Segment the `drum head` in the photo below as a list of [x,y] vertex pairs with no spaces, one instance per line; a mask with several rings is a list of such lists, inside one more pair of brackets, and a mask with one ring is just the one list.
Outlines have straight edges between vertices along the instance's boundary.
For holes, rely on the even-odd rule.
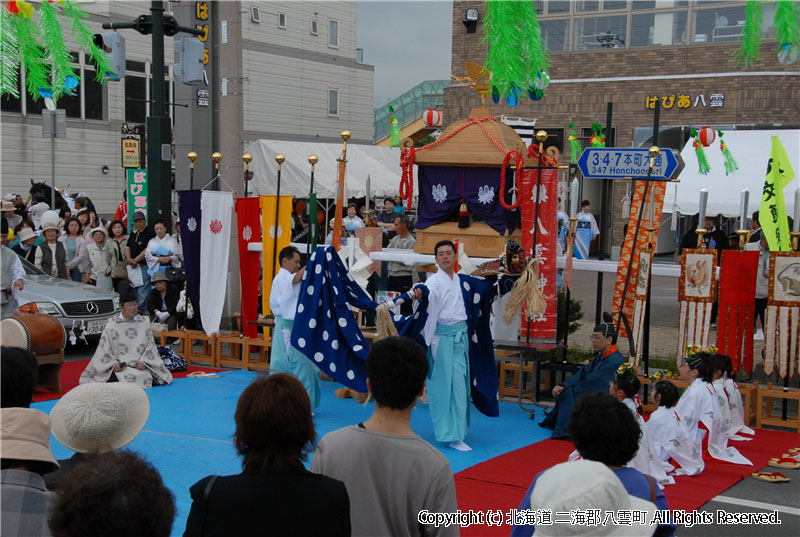
[[0,340],[4,346],[20,347],[30,351],[30,335],[26,326],[18,319],[13,317],[2,320],[0,324]]

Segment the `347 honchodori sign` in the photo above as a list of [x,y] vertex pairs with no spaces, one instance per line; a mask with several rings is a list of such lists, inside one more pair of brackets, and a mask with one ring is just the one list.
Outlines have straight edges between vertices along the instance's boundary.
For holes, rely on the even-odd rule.
[[136,211],[143,211],[147,216],[148,203],[147,174],[147,170],[143,169],[129,169],[127,179],[128,218],[128,229],[133,230],[133,222],[132,217]]

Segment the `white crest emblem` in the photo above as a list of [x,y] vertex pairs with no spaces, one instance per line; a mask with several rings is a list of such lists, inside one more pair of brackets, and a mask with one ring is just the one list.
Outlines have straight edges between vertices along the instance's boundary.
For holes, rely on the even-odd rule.
[[250,226],[248,225],[249,226],[245,226],[242,232],[243,239],[248,242],[252,236],[252,230]]
[[[273,224],[270,228],[269,233],[271,238],[276,238],[275,231],[275,227]],[[279,225],[278,228],[277,238],[280,238],[282,234],[282,226]]]
[[435,201],[439,203],[443,203],[447,197],[447,191],[445,186],[441,184],[438,184],[432,187],[432,195]]
[[[546,185],[540,185],[539,187],[541,200],[539,201],[542,203],[547,202],[548,200],[547,188]],[[532,190],[531,200],[535,203],[537,202],[537,189],[535,186]]]
[[194,217],[190,217],[187,222],[187,228],[188,228],[190,232],[192,232],[196,231],[197,227],[197,223],[195,218]]
[[485,186],[479,187],[478,198],[480,203],[486,205],[491,203],[494,199],[495,193],[494,188],[487,185],[483,185]]

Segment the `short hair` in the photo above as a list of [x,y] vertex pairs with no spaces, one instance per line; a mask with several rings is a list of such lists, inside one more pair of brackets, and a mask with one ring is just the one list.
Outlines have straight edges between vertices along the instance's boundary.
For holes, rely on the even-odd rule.
[[302,461],[312,449],[316,436],[309,397],[303,385],[294,376],[283,373],[257,379],[247,387],[239,398],[235,414],[236,430],[234,434],[234,443],[237,450],[243,458],[242,465],[245,472],[264,473],[286,473],[302,466]]
[[299,255],[299,251],[296,247],[292,246],[287,246],[280,250],[279,257],[279,265],[282,265],[285,259],[292,259],[296,253]]
[[759,212],[757,209],[756,211],[752,213],[752,220],[756,222],[759,222]]
[[391,197],[386,197],[384,200],[384,205],[387,201],[390,202],[394,205],[395,203],[395,199]]
[[350,203],[347,205],[347,209],[351,208],[351,207],[357,210],[359,209],[355,203]]
[[623,373],[619,373],[615,374],[614,381],[618,389],[622,390],[627,398],[632,398],[639,393],[641,385],[640,381],[632,371],[626,371]]
[[448,246],[451,247],[454,253],[456,252],[455,244],[452,241],[448,240],[442,240],[438,242],[437,242],[434,248],[434,256],[436,256],[440,247]]
[[33,221],[29,219],[24,219],[18,223],[14,228],[14,234],[18,236],[19,232],[24,228],[22,227],[27,227],[31,229],[35,229],[35,227]]
[[659,406],[670,408],[676,404],[679,398],[679,394],[677,386],[671,382],[666,380],[659,380],[654,384],[655,393],[660,396]]
[[592,203],[588,200],[582,200],[581,204],[581,208],[582,207],[590,206],[591,204]]
[[611,314],[607,312],[603,312],[603,322],[593,327],[593,332],[597,332],[603,334],[604,337],[612,337],[612,344],[616,344],[618,336],[616,329],[613,322],[613,318]]
[[2,408],[17,407],[29,408],[31,403],[38,378],[38,363],[36,357],[30,352],[20,347],[2,346],[0,359],[2,372],[0,376],[1,385],[0,398]]
[[88,197],[84,196],[77,196],[74,201],[74,205],[78,206],[81,208],[87,207],[91,207],[92,205]]
[[63,219],[66,213],[70,213],[71,215],[71,209],[68,205],[64,204],[59,211],[59,217]]
[[568,425],[568,435],[583,458],[603,463],[610,466],[625,466],[634,456],[639,448],[639,440],[642,434],[640,426],[628,407],[608,394],[599,392],[591,392],[583,395],[578,398]]
[[127,227],[123,221],[116,219],[109,223],[108,228],[109,236],[113,238],[114,237],[113,232],[113,227],[117,224],[118,224],[122,225],[123,233],[124,236],[127,232]]
[[397,410],[403,410],[414,404],[423,386],[428,370],[427,355],[420,345],[408,338],[402,337],[390,337],[375,342],[366,360],[366,370],[370,385],[372,395],[378,405]]
[[156,537],[166,537],[170,535],[175,514],[175,500],[171,491],[165,486],[161,477],[155,468],[135,453],[128,451],[118,451],[91,455],[64,477],[58,489],[49,520],[49,527],[54,537],[88,537],[101,536],[132,537],[144,535]]
[[165,228],[167,227],[166,224],[165,219],[161,218],[157,218],[159,219],[155,219],[152,223],[152,226],[154,229],[155,225],[160,224],[164,226]]
[[64,225],[64,229],[67,235],[68,233],[69,235],[69,224],[73,222],[77,222],[79,229],[79,234],[82,226],[81,222],[75,217],[71,216],[65,220]]
[[410,227],[410,219],[407,214],[401,214],[395,217],[395,222],[398,223],[405,225],[406,227]]

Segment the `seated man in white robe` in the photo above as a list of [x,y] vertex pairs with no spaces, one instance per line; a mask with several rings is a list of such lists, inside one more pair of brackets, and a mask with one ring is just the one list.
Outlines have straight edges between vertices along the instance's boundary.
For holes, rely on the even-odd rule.
[[80,377],[79,383],[118,381],[133,383],[148,389],[154,385],[163,385],[172,383],[172,375],[166,368],[155,345],[148,317],[138,315],[138,304],[136,292],[124,281],[120,286],[120,313],[109,320],[100,338],[95,354]]

